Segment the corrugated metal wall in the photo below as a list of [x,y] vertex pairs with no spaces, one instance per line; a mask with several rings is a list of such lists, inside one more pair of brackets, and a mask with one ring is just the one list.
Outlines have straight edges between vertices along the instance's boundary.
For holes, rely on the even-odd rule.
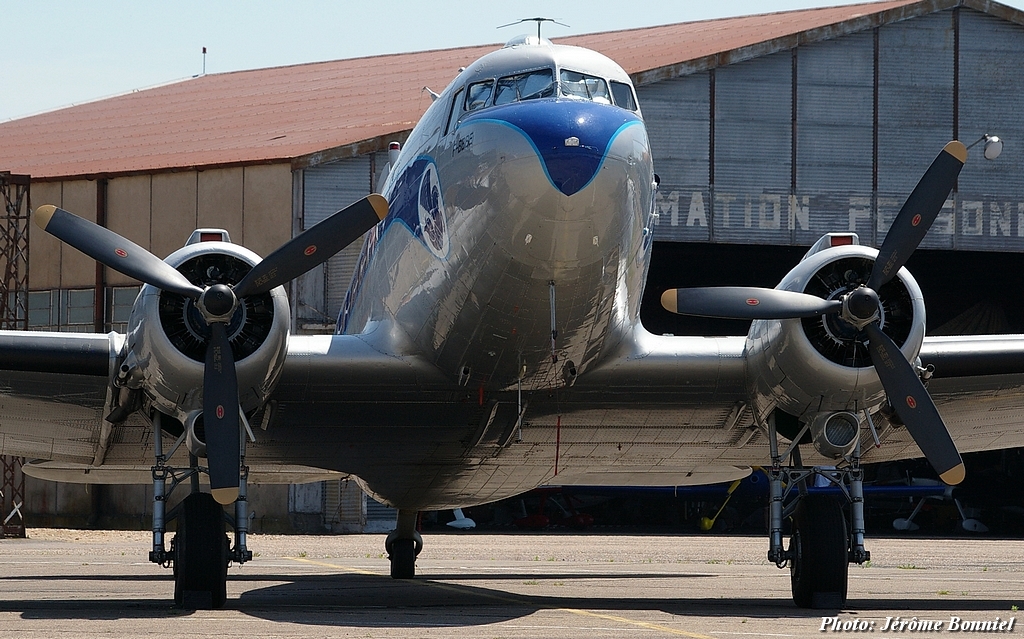
[[[878,237],[880,241],[905,200],[940,148],[953,137],[954,32],[952,12],[946,11],[883,27],[879,30],[878,45],[879,67],[878,122],[878,193],[877,220]],[[937,221],[922,243],[923,248],[952,248],[952,235],[942,232],[946,227],[943,217]]]
[[[709,176],[709,132],[710,128],[709,73],[699,73],[657,83],[642,88],[640,97],[658,172],[662,179],[671,178],[671,184],[663,182],[659,204],[661,214],[659,225],[675,228],[681,225],[691,233],[694,239],[709,240],[708,226],[701,224],[709,211],[710,199]],[[694,211],[692,217],[689,212],[692,207]]]
[[[796,244],[811,244],[826,232],[849,229],[849,211],[853,205],[870,208],[873,185],[874,47],[873,32],[867,32],[799,48],[797,56],[797,77],[796,196],[802,212],[814,202],[814,216],[807,210],[808,227],[796,223]],[[869,222],[860,232],[866,234],[864,240],[870,242],[872,238]]]
[[[339,210],[372,192],[378,187],[376,181],[387,159],[387,153],[377,153],[308,168],[303,171],[302,228],[307,229]],[[306,275],[299,284],[297,315],[303,325],[334,325],[342,305],[363,243],[361,238],[329,260],[325,266]]]
[[969,144],[988,131],[1007,140],[1002,157],[993,162],[982,159],[982,146],[974,148],[958,189],[924,241],[924,247],[1024,252],[1024,153],[1024,120],[1016,115],[1024,99],[1024,27],[962,7],[936,13],[714,69],[637,88],[652,142],[656,170],[662,179],[656,240],[808,245],[828,231],[856,230],[864,243],[878,245],[908,195],[942,146],[956,136]]
[[959,130],[962,140],[970,142],[987,133],[995,133],[1006,140],[1003,153],[995,162],[979,161],[982,145],[972,149],[972,161],[965,166],[959,181],[958,201],[961,218],[958,225],[957,247],[967,249],[1022,251],[1024,246],[1024,200],[1020,187],[1024,174],[1024,54],[1024,28],[979,12],[960,10]]
[[746,242],[752,233],[764,241],[788,243],[790,234],[787,212],[791,181],[790,151],[791,147],[792,55],[786,51],[715,70],[714,163],[711,169],[714,180],[714,240],[722,242]]

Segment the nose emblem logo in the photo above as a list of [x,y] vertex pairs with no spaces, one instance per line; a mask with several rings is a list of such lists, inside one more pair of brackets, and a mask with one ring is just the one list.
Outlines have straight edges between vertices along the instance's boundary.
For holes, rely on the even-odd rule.
[[316,245],[311,245],[305,249],[304,253],[306,256],[310,256],[314,254],[317,250],[317,249]]
[[120,257],[123,258],[127,258],[128,254],[125,250],[121,248],[117,248],[116,250],[115,248],[115,254]]
[[750,306],[755,306],[759,305],[759,300],[755,298],[750,298],[746,300],[746,304]]
[[446,224],[442,195],[436,169],[433,164],[429,164],[426,169],[421,179],[419,191],[418,211],[422,239],[430,251],[436,256],[443,259],[447,257],[449,250],[450,242]]
[[579,137],[573,136],[565,139],[564,144],[567,147],[580,147],[580,142]]
[[216,415],[218,419],[223,419],[225,412],[223,405],[218,405],[216,409]]

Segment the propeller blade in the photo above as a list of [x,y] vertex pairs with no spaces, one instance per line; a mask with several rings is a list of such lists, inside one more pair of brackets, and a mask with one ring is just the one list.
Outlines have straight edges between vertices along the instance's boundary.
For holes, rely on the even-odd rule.
[[945,483],[955,486],[965,478],[965,468],[960,455],[935,405],[917,374],[894,342],[874,322],[866,326],[869,339],[870,353],[874,367],[894,409],[927,459]]
[[887,233],[873,267],[867,286],[876,291],[892,279],[918,246],[937,216],[956,182],[958,175],[967,159],[967,148],[960,142],[955,140],[946,144],[919,182],[903,206]]
[[382,195],[371,194],[325,219],[283,245],[254,267],[234,288],[237,297],[242,298],[249,295],[262,293],[288,282],[324,262],[354,241],[379,222],[385,218],[388,212],[388,203]]
[[202,289],[194,285],[176,269],[143,248],[112,231],[52,205],[44,205],[36,208],[33,218],[38,226],[67,244],[90,256],[97,261],[123,274],[164,290],[174,292],[196,300],[202,293]]
[[238,390],[235,365],[225,325],[221,322],[211,322],[210,327],[212,332],[206,354],[203,388],[203,414],[211,490],[212,495],[218,503],[225,505],[235,501],[239,493],[240,446],[239,411]]
[[665,290],[660,301],[664,308],[674,313],[707,317],[743,319],[785,319],[815,316],[840,311],[843,302],[836,300],[826,300],[812,295],[790,291],[752,287],[707,287],[673,289]]

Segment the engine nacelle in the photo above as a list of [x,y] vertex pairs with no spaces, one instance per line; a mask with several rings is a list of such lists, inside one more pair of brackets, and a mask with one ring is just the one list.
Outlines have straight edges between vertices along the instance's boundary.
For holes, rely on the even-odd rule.
[[[755,409],[763,419],[776,408],[804,421],[819,413],[828,414],[843,411],[857,412],[881,404],[885,395],[872,363],[866,337],[834,313],[804,319],[754,320],[746,342],[748,383]],[[775,288],[811,294],[827,299],[838,299],[868,280],[878,250],[858,245],[846,245],[820,250],[805,257]],[[898,346],[908,361],[914,362],[919,354],[925,334],[925,307],[920,287],[904,267],[895,277],[878,291],[881,307],[880,327]]]
[[[133,366],[132,379],[141,380],[141,387],[159,410],[186,423],[190,415],[202,410],[202,397],[204,362],[210,330],[193,301],[181,295],[145,285],[139,294],[128,323],[127,346]],[[254,410],[264,403],[278,380],[285,357],[290,323],[290,310],[283,286],[266,293],[248,296],[239,304],[226,328],[236,363],[240,405],[245,413]],[[178,269],[193,283],[201,287],[216,283],[235,284],[262,258],[242,246],[224,242],[214,241],[190,244],[172,253],[165,261]]]

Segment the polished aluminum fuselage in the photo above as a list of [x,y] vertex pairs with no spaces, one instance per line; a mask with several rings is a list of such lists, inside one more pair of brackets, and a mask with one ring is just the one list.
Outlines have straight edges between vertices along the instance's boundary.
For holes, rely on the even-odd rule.
[[[391,204],[391,214],[366,244],[342,321],[344,332],[361,333],[373,322],[393,322],[417,352],[436,365],[445,377],[471,388],[488,390],[557,388],[601,359],[637,322],[648,254],[654,178],[648,139],[639,114],[612,105],[561,97],[535,99],[471,111],[445,132],[454,95],[471,83],[537,68],[569,68],[629,82],[628,76],[603,56],[587,50],[543,44],[506,48],[485,57],[464,71],[437,99],[413,132],[382,190]],[[438,194],[434,221],[425,194],[432,187]],[[578,181],[566,187],[566,178]]]

